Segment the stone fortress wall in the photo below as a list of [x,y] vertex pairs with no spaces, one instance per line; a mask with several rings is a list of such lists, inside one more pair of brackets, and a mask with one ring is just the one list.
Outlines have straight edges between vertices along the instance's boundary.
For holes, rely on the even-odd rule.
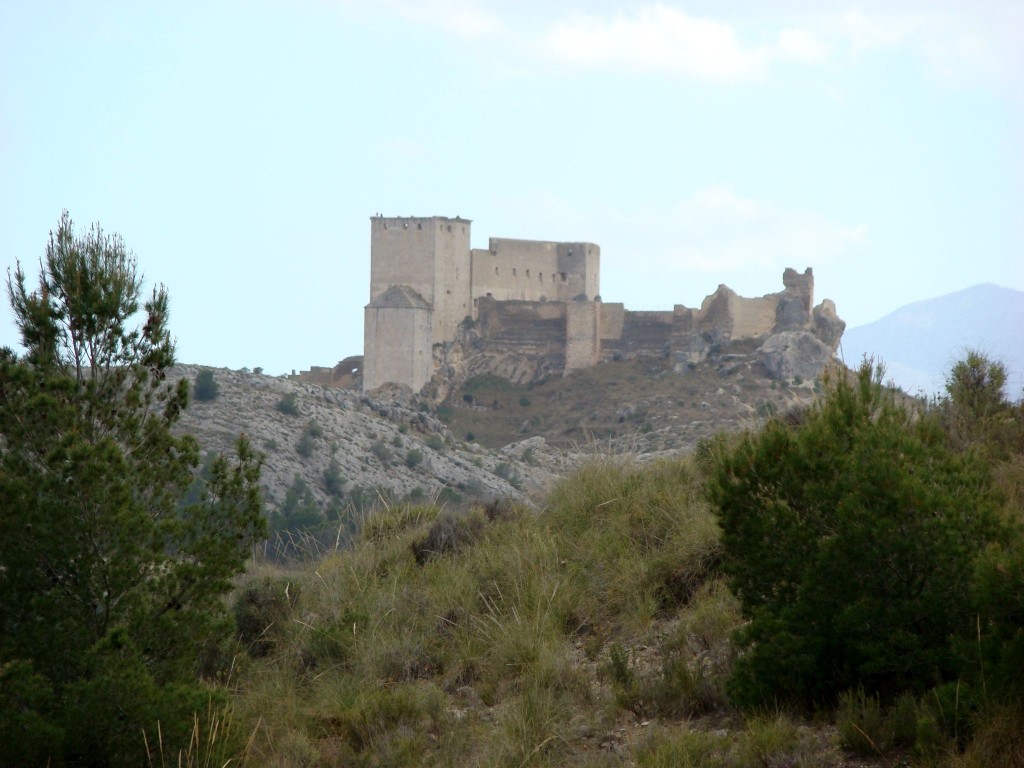
[[470,221],[463,219],[374,216],[371,220],[371,299],[365,310],[363,388],[366,392],[388,383],[405,385],[418,392],[444,368],[450,376],[458,359],[464,369],[469,356],[477,362],[471,368],[516,372],[513,378],[567,373],[605,360],[649,356],[670,357],[678,370],[699,361],[724,344],[737,340],[776,337],[775,347],[797,344],[794,334],[816,360],[832,358],[844,326],[830,301],[813,307],[813,272],[785,269],[782,292],[744,299],[723,284],[696,309],[678,305],[668,311],[629,311],[620,303],[602,303],[599,293],[600,247],[588,242],[567,243],[491,238],[487,249],[469,249]]
[[498,238],[490,238],[488,249],[475,249],[471,251],[472,275],[472,293],[474,298],[489,296],[497,300],[554,301],[593,300],[599,295],[599,247],[590,243],[564,243]]

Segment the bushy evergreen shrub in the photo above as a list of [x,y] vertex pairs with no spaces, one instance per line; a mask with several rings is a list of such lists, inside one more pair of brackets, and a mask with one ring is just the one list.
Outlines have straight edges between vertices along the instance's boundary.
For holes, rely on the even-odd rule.
[[275,405],[276,410],[284,414],[293,416],[299,414],[299,408],[297,395],[293,392],[287,392],[279,399]]
[[207,369],[203,369],[196,376],[193,388],[193,394],[196,400],[202,402],[209,402],[215,400],[219,393],[219,386],[215,380],[214,371]]
[[831,378],[825,398],[794,425],[775,418],[756,434],[747,434],[732,447],[721,445],[709,478],[709,496],[719,514],[725,549],[724,566],[751,622],[739,637],[747,652],[738,660],[731,691],[738,702],[751,705],[788,701],[806,705],[831,704],[842,690],[859,687],[890,702],[901,691],[922,691],[939,680],[953,679],[964,670],[950,639],[971,637],[975,621],[969,581],[979,552],[1002,536],[987,468],[975,455],[952,453],[936,419],[907,410],[881,388],[882,372],[864,364],[853,381],[841,374]]

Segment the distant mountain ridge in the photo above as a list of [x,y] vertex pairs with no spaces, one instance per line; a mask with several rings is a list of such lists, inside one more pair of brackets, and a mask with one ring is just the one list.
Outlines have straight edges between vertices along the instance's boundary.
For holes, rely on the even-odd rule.
[[952,364],[963,357],[965,350],[977,349],[1005,364],[1008,370],[1007,395],[1016,401],[1024,391],[1024,292],[987,283],[935,298],[909,304],[872,323],[846,330],[840,343],[840,353],[848,366],[855,367],[864,355],[870,355],[885,362],[887,376],[909,393],[931,395],[943,391],[944,378]]

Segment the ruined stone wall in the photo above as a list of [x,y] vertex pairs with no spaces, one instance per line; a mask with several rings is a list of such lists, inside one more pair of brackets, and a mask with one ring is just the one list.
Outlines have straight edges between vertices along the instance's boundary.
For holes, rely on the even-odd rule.
[[623,303],[602,303],[600,305],[600,338],[602,341],[607,340],[613,340],[621,338],[624,326],[625,318],[625,311]]
[[416,393],[428,382],[433,374],[432,338],[433,334],[432,311],[422,308],[375,307],[369,304],[364,311],[364,356],[363,391],[369,391],[390,382],[409,386]]
[[757,298],[745,298],[731,292],[728,298],[728,309],[731,315],[731,338],[735,339],[760,337],[772,333],[776,320],[776,311],[778,303],[778,295],[770,295]]
[[581,296],[592,298],[596,296],[599,285],[598,275],[600,250],[595,244],[581,243],[564,243],[496,238],[489,238],[489,249],[473,249],[471,253],[472,271],[472,294],[474,298],[490,296],[496,300],[535,301],[569,301]]
[[566,373],[576,369],[589,367],[599,362],[600,340],[600,304],[592,301],[575,301],[566,303],[566,344],[564,369]]
[[622,333],[615,337],[603,333],[600,352],[601,359],[626,358],[641,356],[663,356],[669,354],[671,337],[673,312],[667,311],[627,311],[623,312]]
[[485,297],[477,300],[477,321],[476,326],[482,340],[490,342],[492,347],[502,347],[529,354],[547,354],[555,350],[561,355],[566,343],[566,302],[496,301]]
[[811,268],[806,268],[802,274],[791,268],[786,268],[783,275],[783,282],[785,290],[802,298],[804,312],[809,316],[812,311],[813,303],[813,272]]

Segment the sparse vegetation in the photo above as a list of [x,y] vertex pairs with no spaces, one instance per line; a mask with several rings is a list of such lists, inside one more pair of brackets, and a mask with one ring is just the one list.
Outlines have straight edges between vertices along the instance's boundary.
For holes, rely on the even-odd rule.
[[[974,435],[968,454],[947,444],[944,406],[906,420],[888,408],[871,382],[829,383],[825,402],[816,409],[767,416],[768,424],[747,436],[706,441],[694,458],[639,463],[619,457],[598,458],[552,488],[540,513],[499,504],[467,512],[443,506],[459,492],[446,487],[432,505],[408,506],[389,501],[370,517],[350,548],[287,575],[299,596],[270,654],[253,660],[233,704],[242,732],[255,733],[248,756],[255,766],[293,759],[352,764],[492,765],[845,765],[868,758],[899,765],[906,755],[922,766],[1012,764],[1021,722],[1009,657],[1019,619],[1013,535],[963,571],[980,575],[967,592],[943,592],[977,613],[974,635],[944,646],[963,662],[945,684],[914,683],[910,674],[882,687],[877,676],[821,674],[818,691],[840,679],[868,684],[817,696],[794,695],[785,675],[802,675],[801,657],[786,656],[795,645],[772,645],[781,670],[774,698],[770,708],[746,711],[735,706],[760,647],[751,644],[747,585],[735,596],[736,558],[706,493],[721,482],[720,467],[747,443],[799,446],[810,434],[821,437],[803,456],[816,456],[829,444],[841,455],[821,457],[821,495],[846,486],[825,480],[825,467],[843,467],[852,488],[900,488],[897,479],[941,484],[943,471],[974,472],[980,464],[969,455],[990,438]],[[885,474],[857,451],[858,439],[878,453],[892,440],[906,457],[924,459],[932,472]],[[803,480],[787,490],[790,505],[817,491],[802,465],[775,453],[776,475],[755,464],[761,481]],[[896,617],[884,614],[892,635],[875,619],[878,658],[895,658],[905,642]],[[749,550],[790,563],[803,558],[772,533],[772,549]],[[986,496],[982,484],[969,508],[993,518],[999,498]],[[874,501],[869,508],[887,546],[896,541]],[[837,588],[823,593],[822,614],[845,593]],[[816,723],[803,720],[807,700],[818,704]],[[1005,487],[1019,487],[1020,475],[1003,468]],[[999,670],[1000,681],[978,678],[981,667]],[[838,736],[830,740],[820,722],[834,723]],[[856,458],[871,477],[843,464]],[[915,530],[915,546],[928,548],[927,537]],[[736,471],[728,482],[741,487],[746,476]],[[832,550],[826,560],[853,566]],[[620,745],[614,752],[597,747],[609,740]],[[959,525],[955,536],[969,535],[971,526]],[[762,510],[747,513],[771,523]],[[857,641],[851,630],[839,641]]]
[[393,457],[393,453],[386,443],[382,440],[378,439],[371,446],[370,451],[373,456],[386,465],[390,464]]
[[340,498],[344,493],[343,489],[348,480],[344,476],[337,460],[332,459],[328,466],[324,471],[323,477],[325,490],[331,497]]
[[209,369],[203,369],[197,373],[193,387],[193,395],[196,400],[200,402],[211,402],[215,400],[219,393],[219,386],[215,380],[214,372]]
[[324,432],[322,427],[317,422],[310,420],[304,429],[296,446],[296,451],[302,458],[309,458],[315,449],[317,440],[323,436]]
[[514,488],[519,489],[522,487],[522,479],[509,463],[504,461],[498,463],[494,469],[494,474],[507,482]]
[[405,458],[406,467],[413,468],[417,467],[423,461],[423,452],[419,449],[413,448],[408,451]]
[[281,396],[275,405],[275,409],[280,412],[287,415],[294,416],[299,414],[298,400],[297,395],[293,392],[287,392]]

